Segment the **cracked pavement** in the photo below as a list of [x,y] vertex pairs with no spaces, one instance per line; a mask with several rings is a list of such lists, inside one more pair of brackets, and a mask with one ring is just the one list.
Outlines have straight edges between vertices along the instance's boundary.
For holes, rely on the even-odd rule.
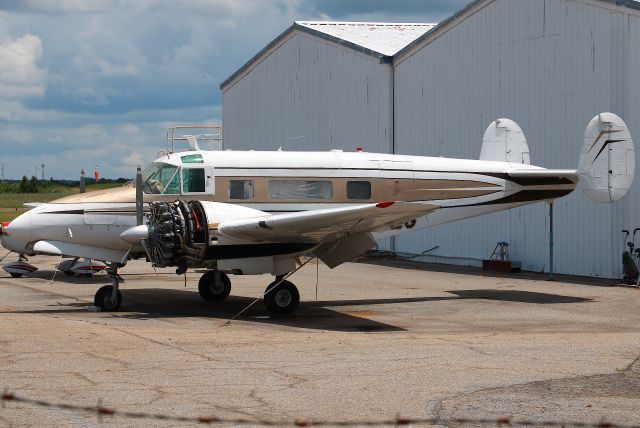
[[[599,422],[604,416],[613,422],[631,424],[640,421],[640,289],[612,286],[608,280],[562,278],[550,283],[540,274],[492,275],[473,269],[425,266],[412,262],[373,261],[347,264],[332,271],[320,265],[318,301],[315,297],[316,269],[313,263],[290,278],[300,288],[302,304],[292,316],[269,317],[261,301],[228,326],[224,324],[262,293],[271,279],[267,276],[232,277],[232,296],[222,304],[206,304],[197,294],[198,273],[190,272],[186,289],[183,278],[161,269],[157,276],[148,264],[135,260],[123,269],[123,309],[116,313],[88,312],[96,289],[109,281],[103,273],[93,278],[57,276],[54,284],[50,283],[57,257],[33,257],[32,262],[41,269],[31,276],[15,279],[0,270],[0,387],[30,398],[94,406],[101,399],[105,405],[124,410],[191,416],[252,417],[264,419],[381,419],[400,415],[412,417],[494,417],[510,415],[517,419]],[[139,421],[77,413],[7,403],[0,411],[0,426],[54,425],[58,426],[163,425],[158,421]]]

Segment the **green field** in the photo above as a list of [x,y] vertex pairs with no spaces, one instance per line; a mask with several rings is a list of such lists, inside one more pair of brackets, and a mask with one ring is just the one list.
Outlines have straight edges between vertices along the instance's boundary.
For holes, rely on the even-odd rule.
[[[60,186],[56,192],[38,193],[0,193],[0,221],[4,222],[13,220],[16,217],[27,210],[23,205],[24,203],[35,202],[47,202],[69,195],[79,193],[79,187],[64,187]],[[122,186],[122,183],[100,183],[96,184],[88,184],[85,189],[88,192]]]

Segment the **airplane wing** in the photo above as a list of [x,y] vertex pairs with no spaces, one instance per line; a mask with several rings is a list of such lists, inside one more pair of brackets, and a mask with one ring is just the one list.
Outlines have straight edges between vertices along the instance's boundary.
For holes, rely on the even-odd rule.
[[221,222],[218,227],[218,231],[221,235],[252,242],[311,242],[320,243],[334,241],[342,237],[358,234],[382,231],[422,216],[439,208],[437,205],[418,203],[396,202],[383,202],[375,204],[362,204],[354,206],[328,209],[323,209],[258,217],[235,219]]

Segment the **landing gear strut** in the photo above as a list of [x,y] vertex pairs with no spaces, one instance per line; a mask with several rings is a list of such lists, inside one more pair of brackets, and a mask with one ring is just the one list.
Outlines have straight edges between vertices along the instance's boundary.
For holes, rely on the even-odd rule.
[[106,285],[100,288],[95,294],[94,301],[95,306],[100,307],[102,311],[116,311],[120,308],[122,301],[122,297],[119,288],[119,284],[122,279],[118,274],[117,270],[120,264],[114,264],[108,267],[107,272],[112,282],[112,285]]
[[266,289],[264,296],[264,302],[268,310],[273,314],[281,315],[282,314],[289,314],[295,311],[299,305],[300,297],[299,293],[295,285],[287,280],[283,280],[282,277],[277,277],[275,281],[270,284]]
[[205,272],[199,280],[198,289],[200,295],[206,302],[219,302],[224,300],[229,296],[231,289],[231,282],[228,276],[224,273],[217,270],[212,270]]

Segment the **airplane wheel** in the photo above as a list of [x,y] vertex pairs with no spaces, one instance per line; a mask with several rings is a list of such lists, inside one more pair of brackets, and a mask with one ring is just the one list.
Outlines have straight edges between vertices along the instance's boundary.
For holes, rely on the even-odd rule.
[[289,314],[295,311],[298,306],[300,298],[299,293],[294,284],[288,281],[284,281],[276,286],[278,281],[273,281],[267,288],[265,292],[264,301],[267,308],[272,314]]
[[121,307],[122,297],[120,291],[117,292],[117,297],[114,302],[111,297],[112,297],[113,286],[109,285],[105,285],[98,290],[95,295],[94,302],[95,306],[100,307],[102,311],[116,311]]
[[11,277],[15,278],[19,278],[23,276],[23,274],[21,273],[10,273]]
[[217,302],[225,300],[229,296],[231,289],[231,282],[228,276],[222,272],[218,272],[220,280],[216,283],[216,270],[211,270],[204,273],[201,277],[198,284],[198,290],[201,297],[208,302]]

